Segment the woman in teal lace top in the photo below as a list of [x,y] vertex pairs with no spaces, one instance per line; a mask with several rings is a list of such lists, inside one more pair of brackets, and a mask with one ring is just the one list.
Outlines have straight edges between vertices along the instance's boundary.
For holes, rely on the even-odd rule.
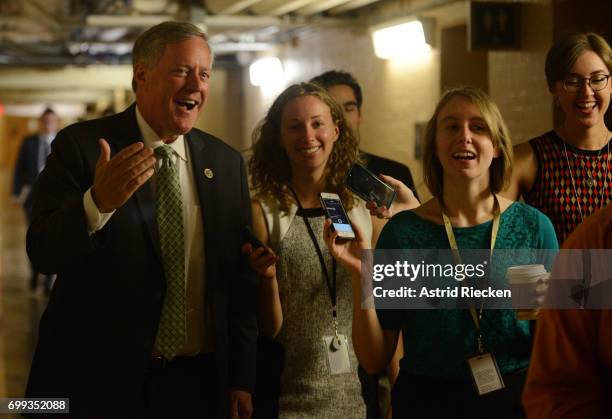
[[[335,235],[326,229],[326,240],[334,256],[353,272],[354,313],[353,318],[353,341],[358,358],[366,370],[375,371],[389,359],[402,330],[406,355],[400,363],[400,375],[393,390],[392,403],[394,417],[495,418],[524,418],[520,397],[531,350],[530,323],[517,320],[513,310],[482,310],[479,322],[484,350],[495,358],[505,384],[504,388],[479,396],[466,360],[478,352],[476,324],[469,310],[378,310],[361,308],[360,250],[367,247],[367,241],[359,239],[351,243],[335,242]],[[514,202],[497,195],[509,182],[512,162],[512,150],[508,131],[495,104],[479,89],[461,88],[448,91],[440,101],[428,125],[425,137],[424,178],[434,198],[414,210],[397,213],[386,225],[378,241],[377,249],[449,249],[453,236],[459,249],[489,249],[494,235],[494,249],[557,249],[558,245],[552,224],[548,218],[536,209],[522,203]],[[499,229],[495,236],[493,226],[496,212],[499,216]],[[443,211],[447,215],[451,233],[447,233],[443,219]]]

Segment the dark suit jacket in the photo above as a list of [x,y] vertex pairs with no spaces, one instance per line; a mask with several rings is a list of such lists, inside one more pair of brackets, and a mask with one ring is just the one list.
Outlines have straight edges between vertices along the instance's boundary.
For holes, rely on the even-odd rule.
[[[23,187],[26,186],[32,187],[38,175],[39,160],[39,149],[41,144],[38,134],[34,134],[24,138],[20,148],[16,163],[13,180],[12,195],[19,196]],[[30,219],[32,210],[32,191],[30,191],[24,203],[24,207]]]
[[[33,221],[27,235],[27,251],[34,265],[43,273],[58,273],[57,280],[40,323],[39,338],[32,364],[26,397],[70,397],[71,412],[84,413],[87,418],[98,412],[105,417],[133,416],[142,390],[144,372],[153,348],[165,291],[165,282],[160,253],[153,194],[149,183],[142,186],[112,217],[102,230],[89,237],[82,196],[92,185],[99,152],[98,138],[105,138],[109,143],[113,154],[141,138],[133,105],[121,114],[68,126],[58,134],[46,166],[35,185]],[[254,384],[257,329],[255,313],[255,277],[241,253],[241,228],[251,222],[250,203],[244,164],[240,154],[213,136],[193,128],[186,136],[202,211],[204,231],[206,270],[206,301],[213,313],[216,374],[217,399],[223,416],[227,413],[229,388],[252,391]],[[214,176],[211,180],[204,176],[204,168],[212,169]]]

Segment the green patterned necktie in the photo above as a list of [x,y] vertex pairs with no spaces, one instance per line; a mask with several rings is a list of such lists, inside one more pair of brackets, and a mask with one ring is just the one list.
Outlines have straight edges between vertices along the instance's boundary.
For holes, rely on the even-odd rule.
[[161,166],[157,173],[156,182],[156,211],[162,259],[166,282],[166,292],[155,344],[155,348],[168,360],[172,359],[176,354],[186,344],[185,294],[185,261],[182,198],[178,172],[172,160],[174,150],[168,145],[162,145],[154,149],[156,157],[162,161]]

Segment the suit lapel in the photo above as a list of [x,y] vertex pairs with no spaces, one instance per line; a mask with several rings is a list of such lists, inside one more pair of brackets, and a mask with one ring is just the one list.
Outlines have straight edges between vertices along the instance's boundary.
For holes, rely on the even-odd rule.
[[[149,180],[138,189],[134,194],[136,205],[146,225],[148,233],[157,256],[161,259],[161,253],[158,229],[156,218],[155,204],[151,181]],[[119,115],[121,119],[117,126],[117,134],[114,139],[116,149],[113,151],[117,152],[133,143],[137,141],[142,141],[142,135],[138,127],[135,111],[135,103]]]

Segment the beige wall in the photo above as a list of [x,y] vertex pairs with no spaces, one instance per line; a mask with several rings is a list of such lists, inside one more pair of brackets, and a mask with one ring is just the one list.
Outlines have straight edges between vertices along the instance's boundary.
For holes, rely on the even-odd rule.
[[200,129],[205,131],[218,137],[235,148],[240,149],[244,148],[241,137],[242,133],[242,107],[243,109],[241,89],[235,88],[241,84],[241,69],[236,69],[220,67],[213,69],[209,90],[209,96],[206,104],[195,126]]
[[522,45],[520,51],[500,52],[489,52],[489,92],[498,105],[510,129],[515,144],[526,141],[553,128],[553,113],[552,100],[548,90],[544,70],[544,66],[546,54],[552,43],[552,27],[553,15],[549,0],[540,0],[523,4],[522,15],[521,39]]
[[[364,98],[361,132],[361,145],[364,150],[383,156],[392,158],[408,165],[412,170],[418,184],[421,177],[417,162],[413,159],[414,139],[414,123],[425,121],[431,113],[438,97],[439,73],[439,62],[438,53],[434,51],[429,57],[417,63],[384,61],[374,56],[371,39],[367,31],[354,28],[318,30],[301,39],[296,46],[287,45],[280,49],[279,56],[285,65],[291,82],[305,81],[322,72],[332,69],[339,69],[351,72],[358,80],[362,86]],[[248,145],[252,130],[256,124],[264,115],[274,96],[266,95],[259,89],[250,85],[245,74],[245,96],[246,100],[244,137]]]
[[[99,98],[104,94],[109,96],[103,104],[97,107],[99,111],[107,106],[113,99],[118,107],[117,111],[130,104],[133,99],[130,90],[124,90],[125,86],[130,86],[131,72],[120,66],[116,71],[109,71],[98,76],[91,75],[85,70],[80,73],[73,70],[62,76],[60,71],[37,72],[36,70],[24,70],[24,77],[22,81],[15,72],[8,71],[0,72],[1,76],[14,78],[15,89],[9,89],[10,85],[7,81],[1,83],[0,99],[5,105],[13,102],[12,96],[25,91],[29,102],[47,103],[47,99],[54,97],[52,92],[63,92],[70,87],[69,80],[74,80],[73,92],[78,92],[85,79],[89,76],[90,85],[86,96],[77,96],[76,100]],[[240,146],[241,129],[242,125],[241,103],[242,97],[235,87],[240,85],[240,70],[236,77],[236,70],[220,67],[215,69],[211,84],[208,102],[196,125],[198,127],[217,136],[236,147]],[[12,170],[20,142],[29,131],[27,122],[32,118],[8,116],[0,116],[0,168]],[[56,80],[64,80],[59,90],[55,91],[53,87]],[[25,90],[25,83],[33,83],[31,90]],[[57,97],[66,101],[72,98],[61,96]]]
[[[366,24],[362,26],[332,29],[316,29],[296,42],[284,44],[277,52],[283,62],[289,83],[306,80],[328,69],[343,69],[354,74],[362,86],[364,97],[363,113],[364,117],[361,130],[362,148],[367,151],[397,160],[408,165],[414,174],[420,195],[425,197],[429,195],[423,184],[419,161],[414,159],[414,123],[428,120],[440,95],[440,57],[439,44],[428,59],[416,63],[379,60],[374,54]],[[524,4],[522,26],[523,48],[518,51],[488,53],[489,92],[499,106],[511,129],[515,142],[522,142],[551,128],[552,124],[551,100],[547,92],[544,74],[544,58],[552,39],[552,13],[549,0],[535,0]],[[245,121],[242,140],[246,146],[251,143],[250,136],[253,128],[264,115],[276,95],[265,94],[261,89],[251,86],[246,71],[243,77],[245,104]],[[428,10],[424,15],[436,18],[436,43],[439,39],[442,28],[466,24],[469,8],[467,2],[456,2]],[[368,14],[367,21],[376,21],[392,14],[409,13],[411,6],[422,6],[433,3],[424,1],[416,2],[398,0],[373,9]]]
[[22,117],[16,117],[4,116],[0,118],[0,169],[7,170],[12,173],[22,139],[31,131],[28,127],[30,119]]

